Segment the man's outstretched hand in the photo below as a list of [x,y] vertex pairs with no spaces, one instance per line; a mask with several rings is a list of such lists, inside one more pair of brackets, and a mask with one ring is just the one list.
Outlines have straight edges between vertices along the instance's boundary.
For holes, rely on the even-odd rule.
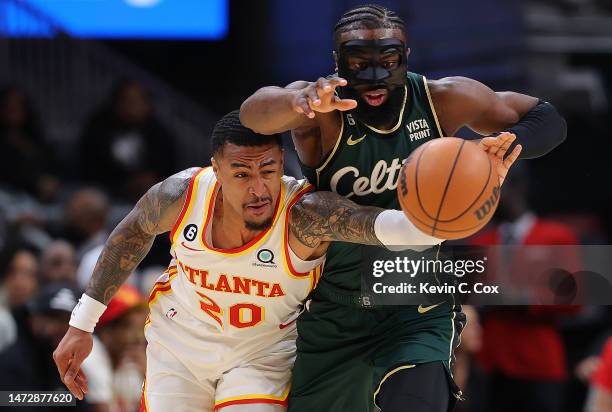
[[353,109],[357,106],[357,101],[350,99],[340,99],[335,93],[335,89],[339,86],[344,86],[348,83],[345,79],[337,77],[328,79],[321,77],[315,82],[312,82],[307,86],[300,90],[296,90],[294,99],[292,104],[295,111],[304,114],[310,118],[315,118],[315,112],[326,113],[336,110],[345,111]]
[[506,156],[507,151],[516,138],[515,134],[504,132],[499,135],[486,137],[479,141],[479,145],[487,154],[492,161],[499,178],[499,184],[502,185],[509,170],[520,154],[522,149],[522,145],[516,145],[512,152]]
[[70,326],[68,330],[56,349],[52,355],[57,367],[62,381],[74,396],[82,401],[85,394],[88,392],[87,379],[80,367],[82,363],[92,351],[93,343],[92,333],[86,332],[74,327]]

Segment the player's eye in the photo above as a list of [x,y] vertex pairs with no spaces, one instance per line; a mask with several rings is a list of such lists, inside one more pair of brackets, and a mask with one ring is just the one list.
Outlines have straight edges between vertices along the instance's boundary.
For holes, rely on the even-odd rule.
[[368,62],[363,60],[357,60],[349,59],[348,63],[350,70],[356,71],[360,71],[366,69],[368,66]]
[[261,172],[263,173],[262,174],[266,176],[268,176],[272,175],[276,173],[274,170],[266,170]]
[[392,69],[397,67],[399,63],[399,60],[397,59],[385,59],[387,60],[383,60],[381,64],[385,69]]
[[236,173],[234,176],[237,178],[246,178],[248,175],[245,173]]

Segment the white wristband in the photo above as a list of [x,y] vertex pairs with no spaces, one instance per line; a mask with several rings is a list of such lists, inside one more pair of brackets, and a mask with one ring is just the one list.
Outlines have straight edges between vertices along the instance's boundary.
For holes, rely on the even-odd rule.
[[[427,249],[434,245],[440,244],[443,240],[426,234],[417,228],[405,215],[402,211],[396,210],[385,210],[378,215],[375,221],[374,226],[375,233],[380,242],[389,249],[396,250],[401,250],[410,249],[418,251],[422,251]],[[388,246],[396,246],[392,248]]]
[[79,300],[72,312],[69,325],[87,332],[92,333],[99,319],[106,309],[108,307],[100,302],[92,298],[84,293]]

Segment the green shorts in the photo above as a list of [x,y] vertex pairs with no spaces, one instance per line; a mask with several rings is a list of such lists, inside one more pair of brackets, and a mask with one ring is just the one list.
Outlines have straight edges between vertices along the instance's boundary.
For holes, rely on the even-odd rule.
[[445,303],[435,307],[418,310],[418,306],[406,306],[380,307],[376,309],[366,309],[340,304],[324,297],[316,290],[307,311],[301,315],[297,322],[299,336],[297,342],[297,356],[293,371],[293,381],[289,399],[288,412],[334,411],[366,412],[375,411],[375,396],[385,378],[406,366],[438,361],[443,363],[448,373],[450,391],[457,399],[461,394],[452,379],[451,368],[453,350],[459,345],[459,336],[465,322],[465,316],[458,306],[452,306]]

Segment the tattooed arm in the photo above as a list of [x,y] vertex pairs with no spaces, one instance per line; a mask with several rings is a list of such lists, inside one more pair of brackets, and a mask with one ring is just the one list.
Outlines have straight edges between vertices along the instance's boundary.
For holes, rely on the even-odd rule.
[[420,251],[441,243],[444,240],[429,235],[423,232],[407,219],[403,212],[398,210],[388,210],[370,206],[362,206],[334,193],[321,191],[304,195],[292,208],[290,218],[290,230],[289,243],[294,253],[299,257],[306,260],[318,257],[324,254],[331,241],[339,241],[372,245],[384,246],[394,250],[410,249]]
[[199,168],[192,168],[178,173],[155,185],[147,191],[128,215],[118,224],[109,237],[98,260],[92,275],[86,294],[106,305],[119,288],[150,250],[156,235],[169,231],[176,222],[185,199],[190,179]]
[[332,192],[321,191],[304,195],[292,208],[290,212],[290,237],[289,242],[292,249],[298,256],[303,259],[321,256],[327,248],[330,241],[339,241],[375,245],[382,245],[375,232],[375,220],[384,209],[370,206],[361,206],[344,197]]
[[[86,295],[106,305],[118,289],[149,251],[156,235],[169,231],[176,222],[185,199],[190,179],[198,169],[192,168],[176,174],[153,186],[138,202],[134,208],[111,233],[96,264]],[[82,363],[92,350],[93,342],[92,333],[70,326],[65,335],[54,352],[53,357],[63,382],[77,399],[82,399],[87,392],[87,380],[80,367]]]

